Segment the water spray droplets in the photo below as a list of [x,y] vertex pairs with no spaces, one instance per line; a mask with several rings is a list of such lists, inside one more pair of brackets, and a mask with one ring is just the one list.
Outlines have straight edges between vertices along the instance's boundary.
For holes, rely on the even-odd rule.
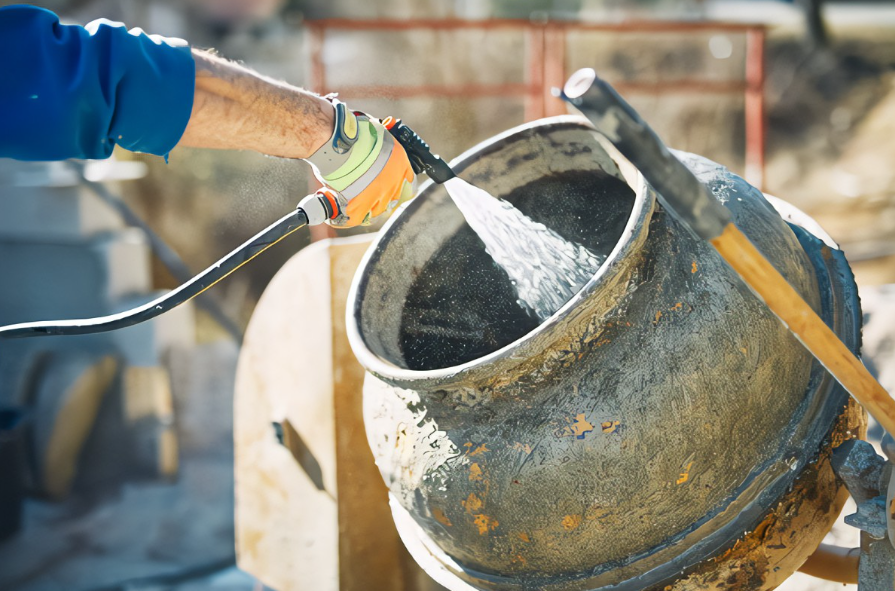
[[507,201],[495,198],[486,192],[456,177],[444,185],[468,223],[485,245],[487,252],[498,266],[506,272],[517,294],[519,305],[541,321],[546,320],[578,292],[607,257],[595,254],[581,245],[570,242],[543,224],[533,221]]

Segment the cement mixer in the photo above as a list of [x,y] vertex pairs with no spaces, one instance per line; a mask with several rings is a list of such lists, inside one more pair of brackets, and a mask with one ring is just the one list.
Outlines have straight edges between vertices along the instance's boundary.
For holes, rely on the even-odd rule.
[[[565,117],[543,120],[508,131],[470,150],[447,167],[408,127],[389,130],[417,158],[412,164],[433,180],[385,226],[362,261],[348,298],[346,331],[355,354],[368,373],[364,390],[364,419],[370,448],[389,492],[394,521],[407,550],[434,580],[452,591],[772,589],[796,570],[819,544],[843,506],[846,483],[856,500],[884,507],[859,525],[877,540],[889,540],[885,462],[851,442],[865,431],[864,411],[847,395],[851,392],[892,432],[892,401],[859,363],[861,314],[854,279],[842,252],[812,220],[787,204],[763,194],[719,165],[693,154],[667,152],[632,109],[590,94],[591,77],[571,100],[610,106],[596,118]],[[459,176],[509,204],[542,227],[591,251],[600,262],[584,285],[540,319],[522,312],[509,276],[500,271],[441,183]],[[97,332],[142,321],[194,296],[301,225],[337,219],[347,202],[343,196],[314,194],[291,213],[161,301],[111,317],[0,327],[0,337]],[[782,299],[799,303],[796,325],[734,264],[719,245],[728,236],[740,236],[772,272],[765,275],[793,292]],[[272,416],[277,437],[312,479],[317,492],[333,499],[325,474],[290,422]],[[834,344],[833,364],[803,331],[813,320]],[[644,153],[661,165],[645,167]]]
[[[456,174],[512,204],[529,216],[607,257],[583,289],[542,323],[514,315],[513,295],[441,185],[430,184],[384,228],[362,262],[348,301],[348,334],[356,356],[369,373],[364,388],[364,414],[369,444],[389,490],[394,519],[405,545],[430,576],[450,590],[772,589],[794,572],[816,548],[841,510],[845,491],[830,467],[831,450],[864,430],[863,412],[725,263],[720,256],[657,203],[656,194],[637,169],[584,118],[560,117],[518,127],[475,147],[451,164]],[[779,200],[770,199],[719,165],[693,154],[675,154],[729,211],[736,223],[854,353],[859,351],[861,318],[854,279],[840,250],[809,218]]]

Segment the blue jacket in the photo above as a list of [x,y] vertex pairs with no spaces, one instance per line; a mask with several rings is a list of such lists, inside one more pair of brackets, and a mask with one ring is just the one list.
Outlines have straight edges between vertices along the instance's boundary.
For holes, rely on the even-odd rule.
[[95,21],[85,27],[62,25],[56,15],[44,9],[28,6],[0,7],[0,156],[22,160],[57,160],[69,158],[107,158],[116,144],[130,150],[165,156],[179,140],[190,117],[195,85],[195,65],[186,42],[145,35],[138,28],[128,32],[123,25],[104,20]]

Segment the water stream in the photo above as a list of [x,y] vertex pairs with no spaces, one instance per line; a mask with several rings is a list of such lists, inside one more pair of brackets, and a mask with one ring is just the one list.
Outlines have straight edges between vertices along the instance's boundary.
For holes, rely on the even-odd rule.
[[445,186],[467,222],[446,238],[414,276],[401,313],[399,339],[402,356],[396,362],[411,369],[425,370],[455,366],[491,353],[531,332],[562,307],[590,280],[616,245],[625,228],[633,206],[634,195],[627,183],[610,175],[588,171],[573,171],[545,176],[517,188],[498,198],[459,179],[448,181]]
[[468,224],[484,244],[487,252],[498,266],[506,272],[515,290],[519,305],[540,321],[546,320],[584,286],[606,257],[592,252],[583,246],[569,241],[541,223],[533,221],[507,201],[499,199],[459,178],[453,178],[444,185],[456,205],[462,212]]

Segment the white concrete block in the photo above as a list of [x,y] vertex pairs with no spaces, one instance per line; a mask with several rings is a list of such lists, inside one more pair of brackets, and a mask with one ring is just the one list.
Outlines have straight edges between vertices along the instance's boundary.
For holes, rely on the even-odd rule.
[[143,233],[134,229],[127,229],[113,234],[99,235],[94,239],[52,242],[28,242],[0,240],[0,322],[6,323],[65,318],[78,318],[108,314],[123,297],[151,291],[150,252]]
[[124,224],[116,212],[88,190],[79,185],[76,172],[63,162],[18,162],[0,159],[0,238],[9,239],[51,241],[55,239],[69,239],[92,236],[101,232],[116,231],[124,228]]

